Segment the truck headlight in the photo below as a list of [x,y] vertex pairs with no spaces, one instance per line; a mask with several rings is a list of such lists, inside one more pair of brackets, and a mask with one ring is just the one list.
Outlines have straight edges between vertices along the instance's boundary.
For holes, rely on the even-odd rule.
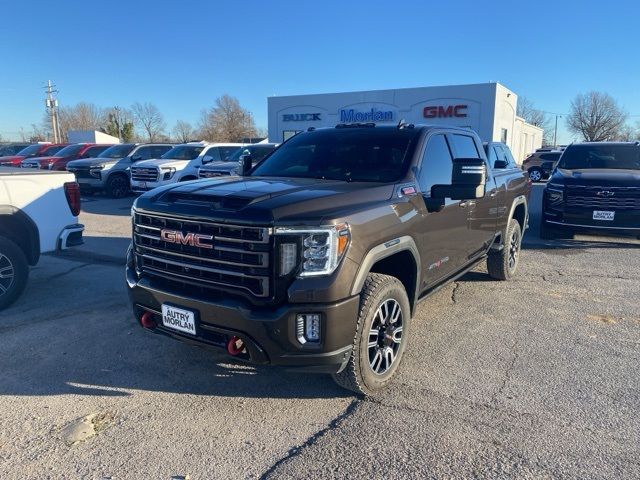
[[551,188],[548,186],[545,191],[546,198],[549,205],[554,205],[559,204],[563,202],[564,193],[562,189],[558,188]]
[[177,170],[173,167],[166,167],[161,169],[161,170],[163,174],[163,180],[170,180],[174,175],[176,171]]
[[298,264],[298,245],[301,251],[301,267],[298,276],[304,277],[328,275],[334,272],[344,255],[350,242],[350,231],[348,223],[331,226],[315,228],[297,227],[279,227],[275,229],[276,235],[284,235],[288,237],[280,246],[280,275],[288,275]]
[[113,164],[102,164],[98,165],[90,166],[89,171],[90,175],[96,178],[101,178],[101,172],[104,171],[108,170],[112,168]]

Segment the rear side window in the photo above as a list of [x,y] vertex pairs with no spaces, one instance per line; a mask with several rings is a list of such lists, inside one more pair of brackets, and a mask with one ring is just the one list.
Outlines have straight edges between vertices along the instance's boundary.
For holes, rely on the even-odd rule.
[[428,141],[422,161],[418,181],[421,191],[430,197],[432,185],[444,185],[451,184],[452,164],[452,155],[444,134],[438,134],[431,137]]
[[453,149],[457,158],[481,158],[476,147],[474,139],[470,136],[457,134],[453,134],[452,136],[453,144]]
[[546,154],[541,154],[540,157],[542,160],[553,161],[557,161],[560,157],[561,153],[544,153]]

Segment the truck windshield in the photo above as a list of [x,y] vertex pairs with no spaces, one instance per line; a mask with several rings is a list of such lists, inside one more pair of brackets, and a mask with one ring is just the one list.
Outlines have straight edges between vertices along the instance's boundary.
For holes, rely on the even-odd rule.
[[562,156],[557,168],[572,170],[581,169],[631,169],[635,170],[640,169],[640,146],[633,144],[586,144],[584,145],[574,145],[566,149]]
[[37,154],[43,146],[42,144],[33,144],[21,150],[16,155],[28,157]]
[[200,146],[196,146],[180,145],[171,149],[160,157],[163,159],[186,160],[192,160],[198,157],[204,148],[205,147]]
[[60,150],[56,153],[56,156],[62,157],[73,156],[78,154],[82,149],[86,147],[86,145],[82,144],[77,144],[75,145],[71,145],[64,148]]
[[115,145],[104,150],[100,155],[99,153],[99,158],[116,159],[124,158],[132,151],[135,145],[131,144],[122,144],[120,145]]
[[252,172],[251,176],[288,177],[296,177],[368,182],[394,182],[405,175],[410,159],[410,154],[419,135],[419,131],[411,128],[405,129],[370,127],[361,128],[337,128],[300,133],[286,142],[268,157]]

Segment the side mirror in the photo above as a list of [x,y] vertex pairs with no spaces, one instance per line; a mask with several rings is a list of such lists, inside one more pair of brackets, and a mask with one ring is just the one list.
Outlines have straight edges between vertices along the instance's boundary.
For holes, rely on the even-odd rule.
[[142,156],[140,155],[135,155],[131,157],[131,161],[134,162],[141,160],[142,160]]
[[238,171],[239,176],[244,176],[248,175],[252,168],[253,162],[253,158],[251,154],[245,154],[240,157]]
[[431,198],[438,198],[440,199],[449,198],[453,200],[466,200],[484,198],[487,170],[484,160],[477,158],[459,158],[453,160],[452,179],[451,185],[434,185],[431,190]]
[[497,169],[504,169],[508,167],[508,165],[507,161],[503,160],[496,160],[494,163],[494,168]]
[[202,159],[202,164],[210,163],[213,159],[213,157],[208,155]]

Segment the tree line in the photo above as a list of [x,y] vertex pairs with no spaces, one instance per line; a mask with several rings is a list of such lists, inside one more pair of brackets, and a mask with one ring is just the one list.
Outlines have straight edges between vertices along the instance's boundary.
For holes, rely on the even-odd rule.
[[[81,102],[72,106],[63,106],[58,109],[58,120],[63,141],[68,141],[68,132],[74,130],[96,130],[119,138],[124,142],[148,142],[171,141],[182,143],[197,140],[204,140],[214,142],[239,142],[243,139],[261,137],[263,133],[256,128],[252,113],[241,106],[237,98],[226,94],[217,98],[212,107],[202,110],[198,124],[194,126],[187,121],[178,120],[170,131],[163,115],[157,106],[148,102],[136,102],[128,108],[115,107],[103,108],[89,102]],[[40,125],[32,124],[32,133],[28,136],[23,134],[23,140],[43,141],[51,138],[51,117],[46,113]]]
[[[585,141],[635,141],[640,140],[640,121],[633,125],[629,122],[629,115],[610,94],[602,92],[592,91],[587,93],[577,95],[571,102],[569,115],[558,115],[565,117],[566,124],[568,131]],[[551,114],[535,108],[532,102],[525,97],[519,97],[517,108],[517,115],[523,118],[529,123],[544,129],[543,145],[553,145],[555,125],[554,126]]]

